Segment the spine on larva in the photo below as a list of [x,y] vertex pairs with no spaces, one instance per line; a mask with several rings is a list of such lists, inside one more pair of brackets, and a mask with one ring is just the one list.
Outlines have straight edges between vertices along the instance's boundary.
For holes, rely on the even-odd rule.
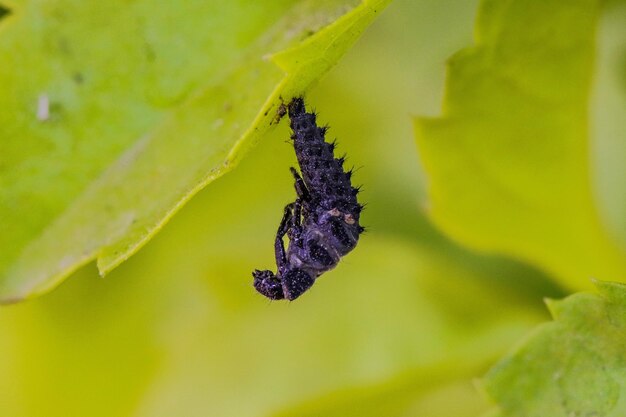
[[297,158],[302,174],[303,179],[312,197],[317,200],[322,208],[328,210],[336,208],[342,211],[351,213],[357,221],[362,207],[357,203],[358,188],[352,187],[351,180],[352,171],[345,172],[343,168],[344,157],[334,158],[335,143],[329,143],[325,141],[326,127],[317,126],[315,113],[306,113],[305,105],[302,98],[295,98],[289,105],[289,115],[293,132],[292,137]]

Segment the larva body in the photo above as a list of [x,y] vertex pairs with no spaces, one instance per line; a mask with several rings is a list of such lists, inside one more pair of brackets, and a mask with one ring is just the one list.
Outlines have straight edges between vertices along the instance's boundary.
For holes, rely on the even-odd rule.
[[[308,289],[321,274],[335,267],[341,258],[354,248],[363,229],[359,223],[361,208],[357,200],[358,189],[351,186],[351,172],[343,171],[343,158],[335,158],[334,153],[335,144],[325,141],[326,128],[317,126],[315,114],[306,112],[303,98],[296,98],[287,106],[293,132],[292,138],[302,177],[292,167],[298,197],[294,203],[287,205],[275,241],[276,260],[278,268],[277,273],[256,270],[253,274],[255,289],[270,299],[295,299]],[[289,246],[285,252],[283,238],[286,234],[289,238]]]

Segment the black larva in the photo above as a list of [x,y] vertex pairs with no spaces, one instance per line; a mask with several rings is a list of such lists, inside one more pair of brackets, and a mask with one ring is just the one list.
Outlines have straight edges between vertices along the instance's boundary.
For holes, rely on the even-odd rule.
[[[294,98],[288,106],[288,112],[293,132],[292,138],[302,176],[293,168],[290,168],[295,180],[297,199],[285,207],[284,214],[275,239],[275,256],[278,270],[276,274],[268,270],[253,272],[254,286],[259,293],[273,300],[285,299],[294,300],[310,288],[321,274],[335,267],[341,258],[356,246],[360,234],[364,230],[359,223],[360,213],[363,207],[357,201],[358,188],[351,187],[351,171],[344,171],[343,166],[344,158],[334,158],[335,143],[325,142],[326,127],[317,127],[315,114],[306,112],[303,98]],[[289,239],[289,247],[285,250],[283,238],[286,234]]]

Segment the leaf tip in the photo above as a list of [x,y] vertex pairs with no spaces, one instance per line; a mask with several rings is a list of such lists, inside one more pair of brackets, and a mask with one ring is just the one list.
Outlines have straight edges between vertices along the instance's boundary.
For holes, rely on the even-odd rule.
[[554,320],[556,320],[560,314],[561,310],[561,300],[557,300],[550,298],[544,298],[544,300],[543,300],[547,307],[550,314]]

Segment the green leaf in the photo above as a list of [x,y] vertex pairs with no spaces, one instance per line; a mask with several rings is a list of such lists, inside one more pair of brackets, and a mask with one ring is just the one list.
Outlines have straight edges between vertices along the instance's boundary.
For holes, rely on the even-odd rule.
[[616,276],[626,276],[626,258],[604,228],[598,214],[591,186],[589,119],[590,96],[594,71],[595,36],[602,2],[598,0],[559,1],[484,0],[480,9],[476,32],[476,45],[457,54],[449,61],[443,117],[435,119],[420,118],[416,122],[417,142],[430,182],[431,217],[439,227],[459,241],[476,249],[500,253],[528,261],[552,273],[564,284],[575,288],[588,287],[590,277],[605,279]]
[[16,5],[0,25],[0,85],[0,133],[1,141],[0,164],[0,299],[5,302],[16,301],[50,290],[78,267],[97,258],[100,274],[105,274],[136,252],[199,190],[234,167],[247,150],[274,125],[280,101],[303,93],[334,65],[390,0],[343,0],[287,2],[163,2],[154,0],[94,2],[61,0],[42,3],[32,2]]
[[600,294],[579,293],[560,301],[548,301],[548,306],[555,319],[552,323],[542,325],[518,348],[493,368],[486,377],[484,382],[487,391],[497,402],[500,408],[499,415],[503,416],[546,417],[594,416],[603,417],[618,417],[626,414],[626,315],[626,285],[617,283],[596,282]]

